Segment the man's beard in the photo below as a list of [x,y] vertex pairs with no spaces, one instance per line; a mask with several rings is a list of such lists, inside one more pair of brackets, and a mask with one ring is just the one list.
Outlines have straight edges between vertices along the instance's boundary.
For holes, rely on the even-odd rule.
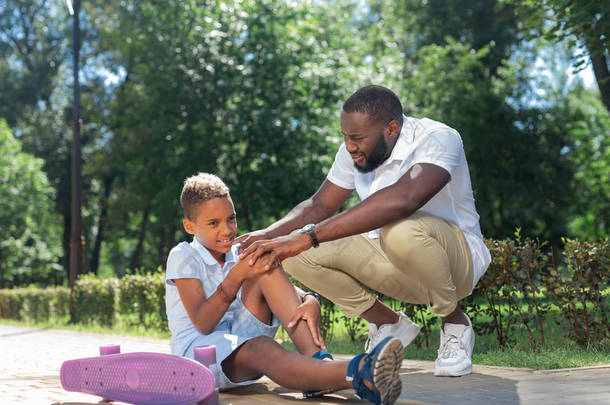
[[372,151],[369,156],[365,156],[365,165],[361,167],[355,163],[353,164],[357,170],[362,173],[369,173],[377,168],[387,159],[386,155],[388,150],[388,146],[387,146],[382,135]]

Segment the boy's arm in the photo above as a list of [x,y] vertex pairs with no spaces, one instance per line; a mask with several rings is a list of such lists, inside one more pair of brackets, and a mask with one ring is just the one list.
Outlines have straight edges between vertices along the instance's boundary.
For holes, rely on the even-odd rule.
[[174,279],[179,292],[180,298],[191,320],[197,329],[203,333],[208,334],[212,332],[229,307],[231,303],[222,296],[222,292],[217,291],[207,298],[200,280],[195,278],[182,278],[180,279]]
[[180,298],[191,320],[196,328],[204,334],[208,334],[212,332],[224,315],[231,304],[234,300],[243,282],[247,279],[266,272],[265,266],[268,261],[262,260],[260,264],[252,267],[248,266],[246,262],[239,262],[232,268],[216,290],[210,297],[206,297],[203,287],[200,280],[195,278],[186,278],[174,279],[179,292]]

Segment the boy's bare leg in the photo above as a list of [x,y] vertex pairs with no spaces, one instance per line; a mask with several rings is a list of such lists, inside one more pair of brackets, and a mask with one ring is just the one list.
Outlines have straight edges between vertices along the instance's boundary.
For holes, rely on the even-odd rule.
[[325,361],[316,359],[286,350],[272,339],[265,336],[261,336],[247,341],[222,362],[222,366],[225,373],[230,380],[234,382],[253,380],[265,375],[275,382],[287,388],[303,390],[336,389],[352,388],[352,383],[345,380],[348,365],[348,361]]
[[260,320],[269,324],[271,319],[271,312],[275,315],[288,332],[299,353],[310,356],[321,349],[315,343],[308,327],[304,321],[298,322],[290,332],[285,326],[290,321],[301,301],[289,279],[281,268],[275,268],[257,277],[245,281],[242,287],[242,300],[247,309]]

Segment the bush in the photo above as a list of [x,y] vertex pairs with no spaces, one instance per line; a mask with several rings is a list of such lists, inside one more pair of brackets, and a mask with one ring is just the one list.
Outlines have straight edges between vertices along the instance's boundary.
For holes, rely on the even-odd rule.
[[[610,337],[610,249],[607,240],[595,243],[564,240],[563,265],[556,269],[552,267],[546,244],[527,238],[522,240],[518,230],[513,240],[486,241],[492,255],[492,262],[471,296],[462,301],[462,305],[473,321],[478,334],[494,334],[501,347],[514,342],[518,332],[526,333],[532,346],[541,347],[545,345],[545,325],[551,320],[561,325],[567,337],[584,346],[606,345]],[[81,276],[74,285],[75,321],[111,326],[118,321],[129,326],[140,326],[162,330],[168,329],[165,305],[165,274],[158,271],[154,273],[128,275],[120,279],[99,279],[89,276]],[[39,322],[68,317],[69,289],[62,287],[44,288],[0,289],[0,318]],[[324,339],[332,341],[335,325],[339,322],[346,326],[347,332],[352,341],[363,340],[366,327],[360,319],[350,320],[330,301],[322,299],[322,330]],[[418,347],[429,346],[430,328],[438,322],[438,317],[429,317],[425,306],[407,304],[379,296],[396,310],[402,310],[422,326],[422,332],[415,342]]]
[[27,288],[5,289],[0,291],[0,318],[24,321],[43,322],[49,319],[58,319],[65,318],[69,313],[69,289],[64,287],[51,287],[44,289],[36,288],[32,286]]
[[128,275],[119,280],[118,291],[119,312],[122,319],[129,325],[141,325],[152,328],[163,329],[167,327],[167,318],[165,306],[165,275],[158,272],[154,274],[138,275]]
[[610,312],[610,300],[607,296],[610,283],[610,250],[608,239],[596,244],[566,239],[564,252],[565,264],[556,269],[552,270],[547,280],[548,291],[554,302],[559,308],[562,316],[557,319],[558,323],[565,325],[571,339],[584,346],[597,345],[610,337],[610,326],[608,319]]
[[114,278],[106,279],[98,279],[88,275],[78,277],[75,284],[74,293],[74,302],[75,322],[86,323],[98,323],[105,326],[112,326],[115,320],[116,306],[115,302],[117,293],[118,280]]

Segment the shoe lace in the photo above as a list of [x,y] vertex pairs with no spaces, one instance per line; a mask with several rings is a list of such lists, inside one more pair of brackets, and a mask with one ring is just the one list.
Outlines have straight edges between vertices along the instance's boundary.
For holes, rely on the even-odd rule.
[[451,334],[446,337],[446,339],[443,344],[438,351],[439,357],[447,359],[457,357],[456,355],[460,351],[464,351],[464,347],[458,336]]
[[367,339],[365,343],[365,352],[369,352],[374,346],[373,342],[375,339],[378,333],[377,331],[373,332],[373,331],[369,329]]

